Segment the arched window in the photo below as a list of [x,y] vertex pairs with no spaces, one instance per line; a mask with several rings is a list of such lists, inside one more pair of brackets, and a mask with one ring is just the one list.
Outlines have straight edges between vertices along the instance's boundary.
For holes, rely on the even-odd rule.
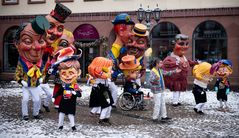
[[16,68],[18,60],[18,56],[19,56],[18,52],[14,44],[14,35],[16,31],[18,28],[18,26],[15,26],[8,28],[4,35],[3,42],[3,56],[4,54],[3,61],[3,71],[6,72],[14,72]]
[[204,61],[206,61],[210,63],[214,63],[221,59],[226,59],[227,57],[227,35],[225,30],[223,26],[217,22],[215,21],[206,21],[201,23],[200,23],[196,28],[193,33],[193,55],[194,59],[198,59]]
[[82,51],[82,56],[80,62],[82,70],[82,77],[86,77],[85,76],[88,72],[88,67],[90,63],[91,63],[94,58],[100,55],[100,46],[91,45],[93,41],[94,43],[95,41],[95,40],[99,39],[99,34],[97,30],[93,25],[89,24],[84,24],[80,25],[75,29],[73,33],[75,40],[75,41],[83,43],[87,44],[85,45],[87,46],[79,47]]
[[177,26],[172,23],[168,22],[162,22],[153,27],[153,28],[150,34],[150,41],[153,51],[152,56],[154,57],[158,57],[163,60],[170,52],[172,52],[174,45],[172,45],[172,40],[174,40],[175,36],[175,35],[180,34],[180,32]]

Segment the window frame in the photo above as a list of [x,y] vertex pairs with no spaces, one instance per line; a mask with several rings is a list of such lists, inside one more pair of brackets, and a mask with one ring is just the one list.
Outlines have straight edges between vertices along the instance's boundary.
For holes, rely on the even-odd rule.
[[46,3],[46,0],[28,0],[28,4],[37,4]]
[[7,0],[9,1],[5,0],[2,0],[2,5],[15,5],[19,4],[19,0]]

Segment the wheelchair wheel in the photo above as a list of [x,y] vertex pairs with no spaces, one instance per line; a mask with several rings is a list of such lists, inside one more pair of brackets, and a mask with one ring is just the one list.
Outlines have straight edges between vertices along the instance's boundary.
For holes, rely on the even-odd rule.
[[119,96],[118,104],[121,109],[127,111],[132,110],[130,109],[134,108],[136,101],[134,97],[131,93],[125,92],[123,93]]

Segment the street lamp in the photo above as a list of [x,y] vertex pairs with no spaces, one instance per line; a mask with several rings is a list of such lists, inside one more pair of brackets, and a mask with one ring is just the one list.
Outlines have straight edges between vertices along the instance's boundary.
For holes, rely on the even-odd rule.
[[160,19],[160,13],[162,11],[158,8],[158,4],[156,5],[157,9],[156,7],[153,12],[155,21],[158,23]]
[[160,13],[161,11],[158,7],[158,3],[156,6],[158,8],[153,9],[155,10],[150,10],[148,5],[148,9],[146,10],[145,10],[142,8],[142,4],[140,4],[140,8],[136,11],[137,13],[137,18],[140,23],[145,19],[145,20],[147,24],[150,23],[151,18],[151,14],[153,14],[154,18],[154,20],[158,23],[160,19]]
[[140,4],[140,7],[137,11],[137,18],[140,23],[144,20],[145,15],[145,11],[142,7],[142,4]]

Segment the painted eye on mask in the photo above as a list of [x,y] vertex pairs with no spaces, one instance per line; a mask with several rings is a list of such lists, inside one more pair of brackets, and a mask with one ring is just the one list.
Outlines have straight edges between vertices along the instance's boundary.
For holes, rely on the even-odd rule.
[[180,42],[176,44],[179,44],[177,45],[184,46],[188,46],[189,43],[187,42]]
[[50,27],[49,29],[53,29],[55,26],[56,25],[52,23],[51,22]]
[[143,40],[139,40],[138,39],[137,44],[144,44],[146,42]]
[[65,48],[68,47],[68,42],[64,41],[65,42],[62,42],[58,45]]
[[31,39],[24,39],[23,42],[24,44],[29,45],[33,43]]
[[40,39],[39,41],[38,39],[39,44],[44,44],[45,43],[44,39]]
[[128,43],[133,43],[133,40],[132,39],[128,39]]

